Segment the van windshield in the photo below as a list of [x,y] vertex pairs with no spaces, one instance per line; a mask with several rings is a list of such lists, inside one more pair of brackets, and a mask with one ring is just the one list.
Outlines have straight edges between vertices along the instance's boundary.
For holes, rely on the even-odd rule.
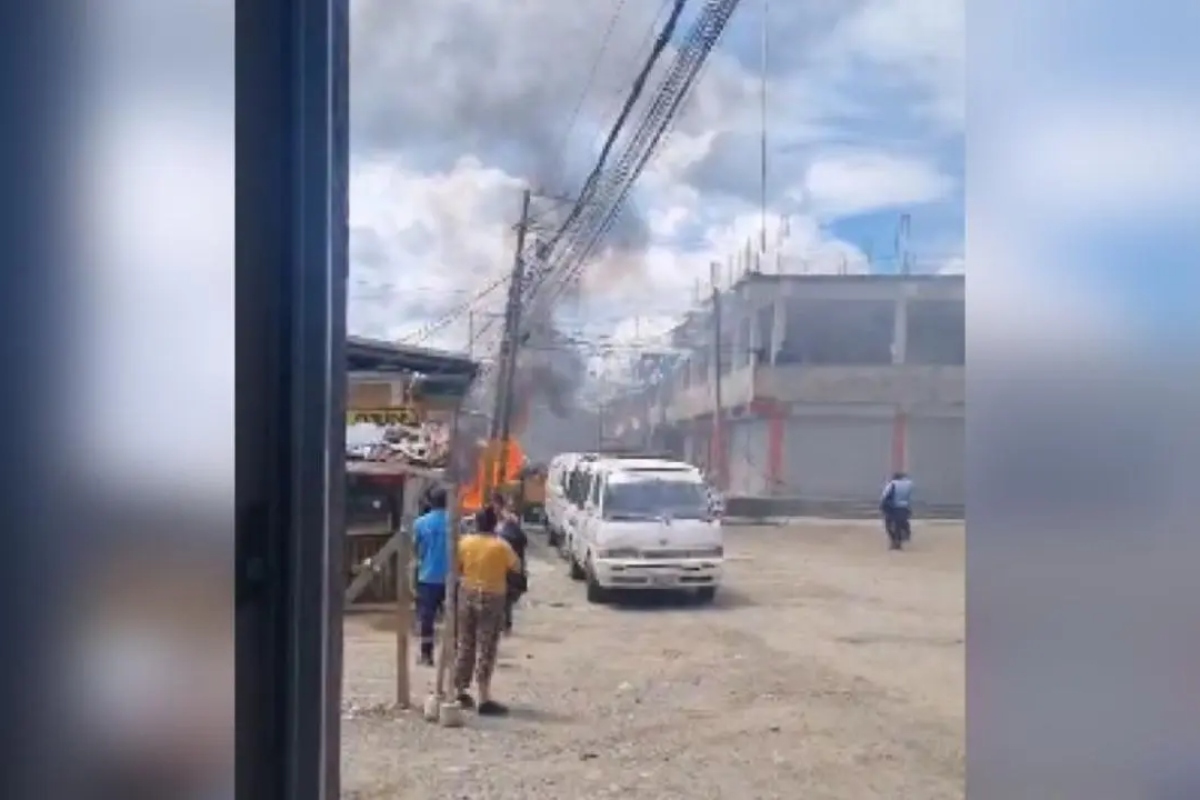
[[678,480],[640,479],[633,481],[609,484],[605,491],[603,509],[604,518],[612,520],[656,518],[666,516],[682,519],[702,519],[707,517],[709,512],[706,494],[700,484]]

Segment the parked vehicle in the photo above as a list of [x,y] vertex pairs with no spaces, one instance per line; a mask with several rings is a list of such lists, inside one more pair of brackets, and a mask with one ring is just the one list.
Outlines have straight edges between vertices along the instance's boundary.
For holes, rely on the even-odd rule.
[[545,512],[548,540],[551,545],[560,548],[565,540],[567,507],[569,503],[567,496],[568,480],[581,454],[573,453],[565,453],[554,457],[549,463],[545,487]]
[[701,601],[712,601],[722,580],[724,560],[723,534],[720,521],[710,504],[706,484],[698,469],[682,462],[645,459],[595,459],[577,467],[579,509],[568,531],[568,555],[572,578],[586,582],[589,602],[605,602],[614,590],[693,591]]

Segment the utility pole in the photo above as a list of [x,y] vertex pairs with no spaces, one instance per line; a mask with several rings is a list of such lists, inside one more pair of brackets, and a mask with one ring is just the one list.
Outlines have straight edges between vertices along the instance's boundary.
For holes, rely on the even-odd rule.
[[522,193],[521,215],[516,230],[516,245],[506,307],[496,391],[490,435],[491,442],[499,442],[498,464],[489,469],[485,476],[484,497],[491,493],[491,483],[498,471],[501,475],[507,460],[512,408],[512,396],[519,337],[525,260],[523,256],[526,234],[528,230],[532,195],[531,190],[527,188]]
[[719,491],[725,489],[723,452],[724,448],[723,433],[721,338],[722,340],[722,297],[717,285],[716,276],[717,265],[714,264],[712,284],[712,320],[714,377],[713,384],[714,406],[711,448],[712,472]]
[[474,354],[475,324],[474,326],[475,314],[474,310],[468,310],[467,315],[467,328],[468,340],[466,350],[468,358],[473,358]]
[[755,272],[761,272],[761,261],[767,250],[768,182],[768,113],[767,76],[769,64],[769,36],[770,0],[762,0],[761,35],[760,100],[760,210],[761,217],[759,250],[760,256]]
[[597,452],[603,451],[604,447],[604,422],[606,407],[606,402],[602,398],[598,404],[597,411],[596,448]]

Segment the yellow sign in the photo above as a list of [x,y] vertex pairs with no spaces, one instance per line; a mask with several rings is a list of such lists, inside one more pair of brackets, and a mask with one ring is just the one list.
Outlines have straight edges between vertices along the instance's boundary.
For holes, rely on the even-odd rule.
[[421,424],[420,414],[413,406],[363,410],[351,410],[347,416],[349,425],[362,424],[371,424],[381,427],[385,427],[394,425],[417,426]]

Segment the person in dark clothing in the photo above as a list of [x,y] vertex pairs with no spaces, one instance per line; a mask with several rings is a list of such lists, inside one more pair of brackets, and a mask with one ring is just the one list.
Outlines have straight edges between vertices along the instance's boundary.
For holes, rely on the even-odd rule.
[[447,497],[445,491],[439,488],[431,492],[428,499],[430,510],[415,521],[413,531],[418,573],[417,578],[417,606],[420,634],[420,664],[429,666],[434,664],[435,628],[436,619],[445,602],[448,571],[448,554],[449,520],[447,510]]
[[520,574],[511,576],[505,606],[504,633],[511,633],[513,626],[513,610],[516,603],[527,590],[528,582],[526,563],[526,553],[528,546],[528,538],[516,513],[505,507],[500,513],[500,524],[497,532],[512,548],[517,555],[521,566]]
[[495,533],[498,526],[498,516],[494,508],[489,504],[475,513],[475,522],[476,532],[481,533]]
[[911,536],[911,508],[913,492],[913,481],[903,472],[897,471],[885,485],[880,502],[880,509],[883,515],[891,550],[900,550]]
[[503,512],[506,504],[502,493],[498,491],[492,493],[489,502],[475,514],[477,530],[482,533],[495,533],[499,531]]

